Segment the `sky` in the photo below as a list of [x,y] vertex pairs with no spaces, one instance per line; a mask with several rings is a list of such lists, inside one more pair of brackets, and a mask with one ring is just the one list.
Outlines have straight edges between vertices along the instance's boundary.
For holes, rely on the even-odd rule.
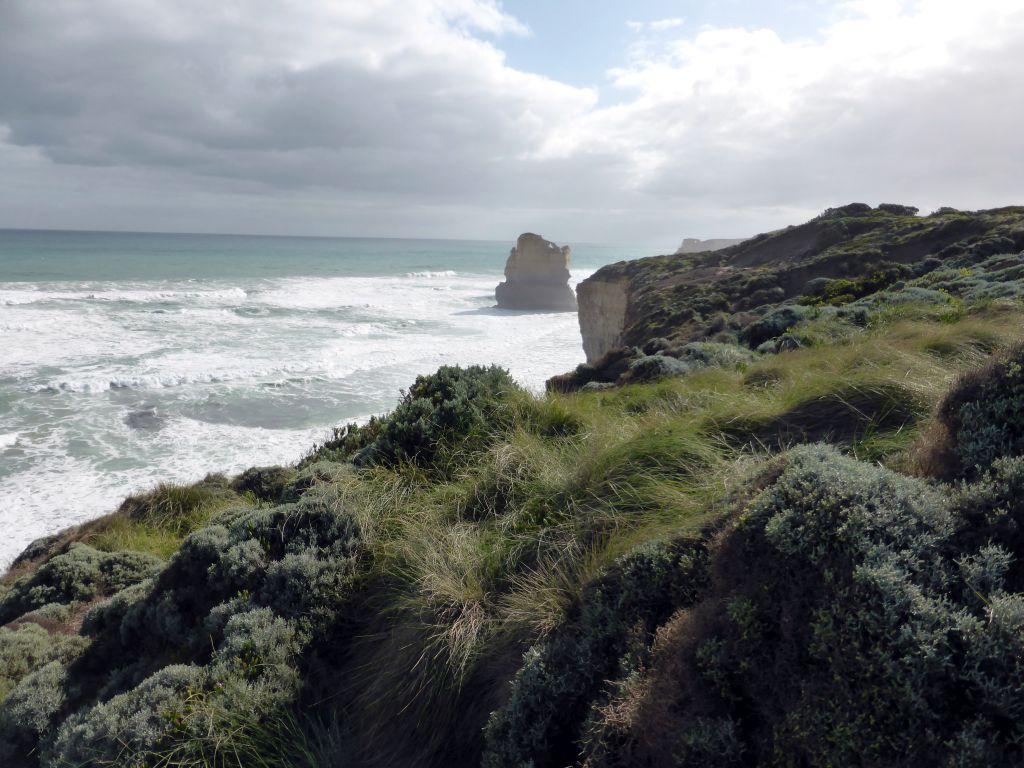
[[684,237],[741,237],[803,221],[828,207],[853,202],[913,204],[926,212],[944,204],[969,209],[1024,203],[1024,0],[647,0],[231,0],[4,0],[0,5],[0,227],[490,239],[509,240],[529,229],[561,242],[618,243],[670,250]]

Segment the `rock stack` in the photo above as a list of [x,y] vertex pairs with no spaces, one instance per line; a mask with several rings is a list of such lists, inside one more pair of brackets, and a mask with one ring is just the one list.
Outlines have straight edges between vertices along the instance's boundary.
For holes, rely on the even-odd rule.
[[520,234],[515,247],[511,251],[504,270],[506,280],[496,287],[495,294],[499,307],[509,309],[575,311],[577,307],[576,296],[568,284],[569,277],[570,249],[567,245],[560,247],[538,235],[531,233]]

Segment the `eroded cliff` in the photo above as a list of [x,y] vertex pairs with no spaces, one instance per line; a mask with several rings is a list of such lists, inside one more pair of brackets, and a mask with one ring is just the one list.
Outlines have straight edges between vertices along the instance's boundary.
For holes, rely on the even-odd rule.
[[610,279],[590,279],[581,283],[578,289],[579,320],[584,350],[588,363],[593,363],[622,344],[622,338],[629,301],[629,279],[624,277],[614,277]]
[[[918,216],[915,207],[887,204],[872,206],[856,203],[828,210],[804,224],[762,234],[722,250],[652,257],[605,266],[578,286],[580,327],[588,365],[620,372],[630,362],[623,357],[641,352],[618,353],[605,364],[601,358],[618,349],[678,349],[690,342],[740,343],[751,349],[779,337],[806,314],[804,307],[829,306],[852,312],[853,302],[881,289],[923,280],[920,287],[932,290],[925,276],[954,267],[968,275],[974,264],[993,254],[1019,252],[1024,246],[1024,206],[969,212],[944,207],[927,216]],[[586,372],[583,376],[556,377],[551,386],[571,389],[591,381],[611,381],[617,378]]]

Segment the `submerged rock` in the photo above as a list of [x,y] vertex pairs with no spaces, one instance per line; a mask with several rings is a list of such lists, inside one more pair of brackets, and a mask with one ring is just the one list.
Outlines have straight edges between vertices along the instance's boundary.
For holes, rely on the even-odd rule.
[[575,294],[568,284],[569,277],[570,247],[559,246],[533,233],[520,234],[515,247],[511,251],[504,270],[506,280],[496,287],[495,294],[499,307],[509,309],[525,309],[575,311],[577,307]]
[[154,406],[147,405],[135,410],[129,411],[124,418],[125,424],[134,430],[143,431],[158,431],[164,426],[165,418],[159,414]]

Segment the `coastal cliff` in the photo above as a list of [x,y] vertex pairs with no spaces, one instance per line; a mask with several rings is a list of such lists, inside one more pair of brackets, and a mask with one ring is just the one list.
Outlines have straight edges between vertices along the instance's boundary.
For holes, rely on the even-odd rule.
[[722,238],[701,240],[697,238],[685,238],[675,252],[677,254],[688,254],[719,250],[741,243],[746,238]]
[[14,768],[149,766],[592,768],[712,766],[1010,766],[1024,759],[1024,207],[920,216],[899,207],[844,206],[803,225],[760,236],[724,252],[626,261],[600,271],[581,290],[581,318],[603,358],[574,371],[543,397],[528,392],[497,366],[443,367],[412,382],[390,413],[335,429],[293,466],[252,467],[235,477],[213,474],[192,485],[163,484],[128,498],[110,514],[33,543],[0,580],[0,764]]
[[621,345],[629,303],[630,280],[623,276],[612,276],[608,279],[594,276],[580,284],[577,290],[579,321],[584,350],[588,364],[598,360],[610,351]]
[[[788,329],[764,338],[764,319],[771,316],[781,323],[778,313],[789,304],[799,306],[782,313],[793,319],[816,304],[840,307],[893,284],[925,279],[931,272],[997,252],[1015,252],[1024,247],[1024,209],[1015,207],[973,212],[944,208],[928,216],[919,216],[916,208],[890,204],[873,207],[857,203],[830,209],[809,222],[757,236],[724,249],[684,255],[658,256],[606,266],[578,285],[580,328],[588,365],[601,368],[601,358],[623,347],[640,348],[658,338],[661,347],[671,348],[698,341],[744,343],[753,348]],[[575,386],[563,376],[552,381],[555,387]],[[621,353],[613,361],[621,367]]]

